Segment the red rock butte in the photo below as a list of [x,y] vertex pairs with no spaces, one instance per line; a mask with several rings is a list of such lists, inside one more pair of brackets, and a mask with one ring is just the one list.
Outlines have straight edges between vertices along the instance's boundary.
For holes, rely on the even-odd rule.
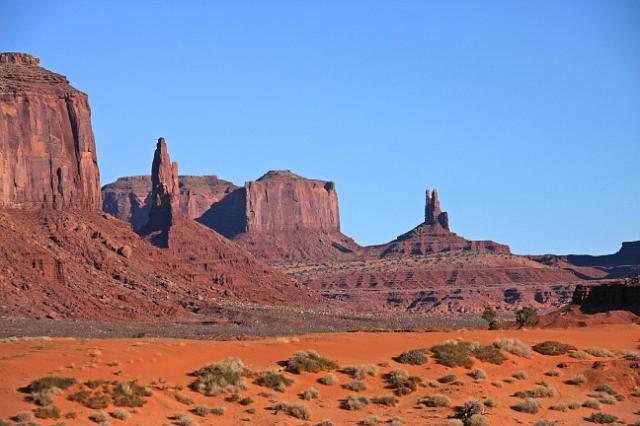
[[93,131],[91,127],[91,114],[87,95],[72,87],[64,76],[49,71],[39,66],[39,60],[31,55],[22,53],[0,53],[0,113],[2,117],[0,124],[0,206],[10,208],[32,208],[49,207],[57,209],[74,208],[99,211],[101,206],[99,175]]

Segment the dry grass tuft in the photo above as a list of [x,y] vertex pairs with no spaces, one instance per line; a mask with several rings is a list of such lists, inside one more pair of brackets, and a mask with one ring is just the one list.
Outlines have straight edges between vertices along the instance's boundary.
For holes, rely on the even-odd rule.
[[338,369],[338,364],[321,356],[316,351],[310,350],[308,351],[302,351],[294,353],[293,356],[283,363],[286,371],[297,374],[304,372],[311,372],[316,373],[322,371],[328,371]]
[[239,358],[231,357],[215,363],[209,364],[190,374],[198,378],[190,385],[192,390],[208,396],[215,396],[222,393],[236,393],[245,390],[246,386],[242,379],[251,375],[251,371],[247,368]]
[[496,347],[512,354],[526,358],[531,358],[533,354],[530,346],[524,343],[518,339],[496,339],[492,344]]

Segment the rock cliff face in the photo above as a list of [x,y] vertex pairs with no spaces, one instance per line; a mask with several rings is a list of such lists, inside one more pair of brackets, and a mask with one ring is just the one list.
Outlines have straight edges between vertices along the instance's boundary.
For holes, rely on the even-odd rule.
[[572,298],[572,304],[579,306],[582,312],[587,313],[595,313],[611,311],[628,311],[640,316],[640,282],[636,278],[618,282],[596,285],[581,284],[577,285]]
[[510,250],[508,246],[491,241],[473,241],[467,240],[450,231],[448,213],[441,211],[437,190],[426,190],[425,221],[412,230],[398,237],[389,243],[365,248],[365,252],[368,257],[400,257],[416,255],[423,255],[441,252],[463,251],[477,253],[509,254]]
[[360,247],[351,239],[340,232],[339,208],[336,190],[334,182],[306,179],[285,170],[269,172],[256,181],[249,182],[214,205],[197,220],[242,245],[258,257],[270,261],[314,261],[332,259],[353,258]]
[[39,66],[39,60],[30,55],[21,53],[0,53],[0,206],[21,209],[43,208],[99,210],[101,206],[101,196],[94,138],[91,126],[91,113],[87,96],[71,86],[65,77],[47,70]]
[[[103,186],[102,191],[104,211],[120,219],[131,223],[135,229],[139,229],[148,222],[150,205],[152,199],[150,190],[151,184],[151,176],[132,176],[120,178],[114,182]],[[183,216],[193,219],[198,218],[214,204],[237,188],[233,183],[219,179],[215,176],[179,176],[180,211]]]

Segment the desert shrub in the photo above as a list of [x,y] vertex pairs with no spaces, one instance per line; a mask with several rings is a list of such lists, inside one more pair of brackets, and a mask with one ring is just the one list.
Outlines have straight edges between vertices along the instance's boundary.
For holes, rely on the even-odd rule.
[[587,353],[593,356],[598,357],[613,357],[614,353],[610,350],[596,347],[591,347],[593,348],[588,348],[584,350]]
[[309,400],[316,399],[320,396],[320,392],[315,388],[311,387],[300,394],[301,399],[305,400]]
[[12,426],[13,424],[13,423],[1,417],[0,418],[0,426]]
[[535,425],[532,426],[555,426],[558,424],[554,421],[546,420],[540,420],[533,424]]
[[472,351],[474,357],[483,362],[492,363],[492,364],[501,365],[508,358],[502,353],[500,349],[493,346],[485,346],[481,345],[474,348],[473,353]]
[[555,341],[546,341],[541,343],[537,344],[532,347],[533,350],[543,355],[555,356],[567,354],[570,351],[578,350],[575,346]]
[[555,411],[565,412],[569,409],[567,404],[557,404],[549,406],[549,409]]
[[210,413],[217,416],[221,416],[225,414],[226,408],[224,407],[212,407],[214,408],[210,408],[209,411]]
[[136,380],[128,382],[114,382],[112,385],[112,400],[113,404],[119,407],[142,407],[146,402],[145,397],[151,396],[151,391],[147,387],[139,385]]
[[352,365],[343,368],[339,371],[350,376],[355,379],[362,380],[369,376],[375,376],[377,369],[376,365],[368,364],[362,364],[358,365]]
[[46,406],[42,406],[38,407],[33,410],[35,417],[42,419],[57,419],[61,417],[61,412],[59,408],[54,405],[48,405]]
[[428,359],[426,354],[427,350],[425,349],[414,349],[402,353],[398,356],[393,358],[396,362],[404,364],[415,365],[421,365],[427,363]]
[[317,426],[335,426],[335,425],[332,421],[328,420],[324,420],[314,425]]
[[331,373],[317,379],[318,383],[329,386],[334,384],[337,383],[337,377],[333,374]]
[[456,407],[456,411],[459,417],[465,420],[465,421],[475,415],[480,415],[484,414],[485,406],[481,401],[475,400],[466,400],[462,406]]
[[190,405],[194,403],[193,399],[189,396],[185,394],[178,392],[177,391],[174,395],[175,399],[179,402],[186,405]]
[[483,403],[487,408],[494,408],[498,406],[498,404],[496,400],[492,399],[489,398],[489,399],[484,400]]
[[190,411],[199,416],[203,417],[207,416],[210,412],[210,411],[209,407],[203,405],[199,405],[195,407]]
[[546,376],[553,377],[557,377],[561,375],[561,372],[557,369],[552,369],[550,370],[549,370],[544,373]]
[[179,426],[197,426],[198,424],[196,421],[191,418],[185,413],[181,412],[177,412],[172,416],[175,424]]
[[617,416],[609,414],[603,413],[592,413],[589,417],[585,418],[585,420],[593,423],[604,424],[608,424],[612,423],[617,422],[618,418]]
[[357,423],[358,425],[367,426],[372,426],[380,424],[384,422],[385,421],[381,418],[377,416],[370,416],[365,419],[362,420]]
[[216,363],[209,364],[190,374],[198,378],[190,385],[192,390],[210,396],[215,396],[221,393],[236,393],[245,390],[246,386],[242,379],[251,375],[251,371],[247,368],[239,358],[230,357]]
[[540,404],[538,400],[534,398],[527,398],[519,403],[511,407],[512,409],[516,411],[525,413],[534,414],[538,412],[540,408]]
[[258,377],[254,380],[254,384],[265,387],[270,388],[278,392],[284,392],[286,388],[292,384],[293,380],[274,370],[269,370],[258,373]]
[[451,383],[457,380],[457,376],[450,374],[452,375],[446,375],[441,377],[437,379],[437,382],[444,384]]
[[340,407],[343,409],[352,411],[354,410],[358,410],[368,405],[369,403],[369,399],[365,397],[350,395],[345,399],[340,401]]
[[32,421],[33,417],[33,413],[30,411],[23,411],[18,413],[12,418],[12,419],[19,423],[27,423]]
[[498,322],[496,310],[490,307],[486,307],[481,317],[481,318],[487,322],[488,328],[490,330],[497,330],[501,327],[499,322]]
[[497,388],[502,388],[503,386],[503,382],[501,381],[493,381],[492,380],[491,385]]
[[396,406],[399,402],[400,401],[396,398],[392,397],[386,397],[382,396],[384,397],[371,397],[370,402],[374,404],[392,407]]
[[353,380],[355,381],[348,382],[341,385],[343,388],[351,391],[358,392],[363,391],[367,389],[367,384],[363,381],[357,380]]
[[398,417],[394,417],[387,421],[387,424],[390,426],[403,426],[404,424],[404,422],[402,418]]
[[77,402],[83,405],[88,408],[95,409],[102,409],[107,408],[111,400],[110,395],[100,392],[91,392],[83,389],[76,392],[68,396],[68,399],[71,401]]
[[574,351],[570,351],[569,353],[569,357],[576,359],[583,360],[589,359],[590,357],[588,353],[584,351],[580,350],[576,350]]
[[468,418],[466,422],[466,426],[488,426],[491,424],[490,423],[487,417],[481,414],[475,414]]
[[475,369],[470,372],[467,374],[475,380],[482,380],[486,378],[487,376],[486,372],[484,370],[480,369]]
[[595,389],[596,392],[600,392],[605,393],[611,395],[617,395],[617,391],[609,385],[608,384],[604,384],[599,386]]
[[109,413],[111,417],[112,417],[119,420],[125,420],[129,418],[130,416],[130,412],[125,409],[120,408],[114,410]]
[[617,399],[613,396],[605,393],[598,393],[598,399],[601,403],[609,405],[613,405],[617,403]]
[[224,398],[225,401],[228,402],[237,402],[240,398],[239,394],[235,393]]
[[108,414],[103,411],[101,411],[89,416],[89,419],[96,423],[100,423],[108,421]]
[[638,397],[640,397],[640,386],[635,386],[633,390],[631,392],[631,396]]
[[422,405],[426,407],[448,407],[451,401],[447,396],[439,394],[436,394],[423,398],[418,401],[418,405]]
[[271,406],[267,408],[272,410],[276,413],[281,411],[291,416],[302,420],[306,420],[310,419],[311,415],[309,409],[305,405],[299,404],[291,404],[284,402],[276,402]]
[[327,371],[337,369],[338,365],[332,361],[322,357],[315,351],[311,350],[307,351],[302,351],[294,353],[293,356],[283,363],[285,366],[285,370],[292,373],[299,374],[304,371],[316,373],[322,371]]
[[516,379],[512,377],[508,377],[504,379],[503,378],[503,382],[510,384],[514,383],[516,380]]
[[470,357],[475,349],[475,345],[469,342],[459,341],[453,340],[455,341],[449,341],[439,345],[432,346],[430,349],[438,363],[450,367],[455,367],[462,366],[466,368],[471,368],[474,362]]
[[556,393],[554,389],[548,386],[538,386],[531,390],[522,391],[518,391],[513,395],[520,398],[535,398],[550,397],[554,397]]
[[531,358],[532,354],[532,350],[529,346],[518,339],[497,339],[491,344],[494,346],[505,351],[513,354],[519,356],[526,358]]
[[522,308],[516,311],[516,322],[520,328],[527,327],[533,327],[537,325],[539,321],[539,317],[538,312],[535,308],[527,307]]
[[417,390],[417,384],[421,382],[421,378],[414,376],[408,376],[405,370],[395,369],[383,376],[388,388],[393,389],[394,395],[401,396],[407,395]]
[[526,372],[524,371],[520,371],[516,372],[511,376],[515,379],[519,380],[523,380],[527,378],[528,376]]
[[254,401],[252,398],[247,396],[240,399],[239,399],[238,403],[243,406],[247,406],[252,404]]
[[77,383],[77,381],[75,378],[52,376],[46,376],[33,381],[25,387],[18,389],[24,393],[34,393],[41,392],[49,390],[53,388],[63,389],[64,390]]
[[586,381],[586,377],[582,374],[577,374],[572,378],[565,381],[566,384],[573,385],[578,385],[582,384]]
[[628,353],[624,355],[624,359],[628,361],[640,361],[640,353],[636,352],[631,352],[633,353]]
[[446,426],[464,426],[464,422],[460,419],[454,418],[447,420]]
[[567,406],[570,410],[574,410],[578,409],[583,405],[578,401],[573,401],[569,403],[568,402]]
[[62,390],[56,387],[52,387],[36,392],[32,393],[28,396],[28,400],[39,406],[47,406],[53,404],[53,398],[61,394]]
[[582,407],[584,407],[594,409],[599,409],[600,407],[600,402],[593,398],[588,398],[582,403]]

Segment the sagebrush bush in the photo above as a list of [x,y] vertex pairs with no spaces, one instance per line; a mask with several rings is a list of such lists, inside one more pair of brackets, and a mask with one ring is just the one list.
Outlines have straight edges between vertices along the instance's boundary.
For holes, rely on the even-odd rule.
[[448,407],[451,401],[447,396],[439,394],[433,394],[435,395],[428,396],[423,398],[418,401],[418,405],[422,405],[428,407]]
[[498,406],[498,404],[496,400],[492,399],[489,398],[489,399],[484,400],[483,403],[487,408],[494,408]]
[[569,353],[569,357],[576,359],[583,360],[589,359],[590,357],[588,353],[584,351],[580,350],[576,350],[574,351],[570,351]]
[[519,403],[511,407],[512,409],[516,411],[525,413],[534,414],[538,412],[540,408],[540,403],[537,399],[533,398],[527,398]]
[[210,413],[210,411],[209,407],[203,405],[199,405],[195,407],[190,411],[199,416],[204,417]]
[[519,380],[523,380],[527,378],[528,376],[526,372],[524,371],[519,371],[512,374],[512,376],[513,378]]
[[331,373],[317,379],[318,383],[329,386],[334,384],[337,383],[337,377],[333,374]]
[[197,378],[190,386],[192,390],[210,396],[215,396],[222,393],[236,393],[247,389],[243,379],[245,377],[249,377],[251,372],[239,358],[230,357],[221,361],[207,365],[195,371],[191,374]]
[[427,351],[426,349],[414,349],[402,353],[398,356],[393,358],[396,362],[404,364],[415,365],[420,365],[424,364],[428,362]]
[[361,364],[357,365],[352,365],[343,368],[339,371],[350,376],[355,379],[362,380],[369,376],[375,376],[377,369],[376,365],[368,364]]
[[421,382],[421,378],[414,376],[409,376],[404,370],[398,369],[394,369],[383,376],[388,388],[393,389],[394,395],[401,396],[407,395],[417,390],[417,384]]
[[554,397],[556,393],[552,387],[546,386],[538,386],[531,390],[522,391],[518,391],[513,395],[520,398],[539,398],[548,397],[546,398]]
[[473,415],[467,419],[466,424],[465,426],[487,426],[491,425],[487,417],[481,414],[475,414]]
[[108,421],[108,414],[103,411],[101,411],[89,416],[89,419],[96,423],[99,423]]
[[480,415],[484,414],[485,408],[484,404],[480,401],[476,400],[466,400],[462,406],[456,408],[457,413],[459,417],[465,420],[465,421],[475,415]]
[[358,410],[368,405],[369,403],[369,399],[365,397],[356,396],[352,395],[348,395],[346,399],[340,401],[340,407],[343,409],[352,411],[354,410]]
[[479,360],[483,362],[495,364],[500,365],[508,358],[502,353],[500,349],[494,346],[485,346],[481,345],[474,348],[472,352],[473,356]]
[[612,423],[617,422],[618,418],[617,416],[609,414],[603,413],[593,413],[588,417],[584,419],[586,420],[593,423],[604,424],[608,424]]
[[28,393],[33,393],[45,391],[54,388],[62,389],[64,390],[77,383],[77,380],[74,378],[66,377],[50,376],[46,376],[33,381],[25,387],[20,389],[21,392]]
[[310,419],[311,415],[310,411],[305,405],[299,404],[290,404],[286,402],[276,402],[271,406],[267,408],[272,410],[276,413],[281,411],[291,416],[302,420],[306,420]]
[[613,357],[614,353],[611,351],[607,349],[595,347],[591,347],[593,348],[588,348],[584,350],[587,353],[593,356],[598,357]]
[[605,393],[611,395],[617,395],[618,393],[614,388],[607,384],[604,384],[597,387],[596,387],[595,391]]
[[557,424],[555,421],[545,420],[540,420],[533,424],[535,425],[532,426],[557,426]]
[[557,377],[561,375],[561,372],[557,369],[552,369],[550,370],[549,370],[544,373],[546,376],[553,377]]
[[343,388],[354,392],[358,392],[363,391],[367,389],[367,386],[365,382],[360,380],[354,380],[349,382],[348,382],[341,385]]
[[467,374],[475,380],[482,380],[486,378],[487,376],[486,372],[484,370],[480,369],[475,369],[471,371]]
[[190,405],[194,403],[193,399],[188,395],[178,392],[177,391],[174,395],[175,399],[179,402],[186,405]]
[[531,358],[532,352],[530,346],[524,343],[518,339],[497,339],[491,344],[494,346],[505,351],[513,354],[519,356],[526,358]]
[[34,408],[33,412],[36,418],[43,419],[56,419],[60,418],[61,414],[60,409],[54,405],[48,405],[46,406],[41,406]]
[[564,382],[567,384],[574,385],[578,385],[582,384],[586,381],[586,377],[582,374],[576,374],[574,377],[569,379]]
[[385,420],[380,417],[376,416],[370,416],[358,422],[357,424],[363,426],[371,426],[378,425],[384,422],[384,421]]
[[371,397],[370,402],[374,404],[392,407],[396,406],[399,402],[400,401],[396,398],[392,397],[386,397],[382,396],[384,397]]
[[119,408],[114,410],[109,413],[111,417],[112,417],[119,420],[125,420],[129,418],[130,416],[130,412],[125,409]]
[[582,403],[582,407],[594,409],[600,409],[600,405],[599,401],[593,398],[588,398]]
[[563,355],[571,351],[577,350],[576,346],[555,341],[547,341],[534,345],[532,348],[534,351],[544,355],[554,356]]
[[301,399],[306,400],[310,400],[319,398],[320,394],[320,393],[316,388],[312,387],[300,393],[300,395]]
[[302,372],[309,372],[316,373],[322,371],[328,371],[337,369],[338,365],[334,362],[321,356],[316,351],[311,350],[307,351],[300,351],[293,354],[291,358],[284,362],[285,370],[292,373],[299,374]]
[[466,368],[471,368],[475,362],[470,358],[476,346],[469,342],[453,340],[454,341],[448,341],[442,344],[433,346],[430,349],[434,357],[438,363],[450,367],[457,367],[462,366]]
[[267,371],[259,372],[257,377],[253,383],[257,385],[265,387],[270,388],[278,392],[284,392],[288,386],[290,386],[293,382],[293,380],[289,378],[275,370],[269,370]]
[[437,379],[436,378],[437,382],[444,384],[451,383],[457,380],[457,376],[450,374],[451,375],[446,375],[441,377]]

